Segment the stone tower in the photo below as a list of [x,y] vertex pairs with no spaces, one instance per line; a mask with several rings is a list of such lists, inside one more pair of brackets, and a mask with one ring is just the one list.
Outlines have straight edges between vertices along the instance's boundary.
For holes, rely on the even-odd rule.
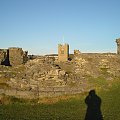
[[120,56],[120,38],[118,39],[116,39],[117,47],[117,54],[119,54]]
[[23,51],[22,48],[13,47],[8,49],[9,51],[9,57],[10,65],[15,66],[16,65],[20,65],[26,62],[27,60],[27,52]]
[[58,61],[63,61],[61,62],[68,61],[69,53],[69,46],[70,45],[66,44],[61,45],[63,44],[58,44]]

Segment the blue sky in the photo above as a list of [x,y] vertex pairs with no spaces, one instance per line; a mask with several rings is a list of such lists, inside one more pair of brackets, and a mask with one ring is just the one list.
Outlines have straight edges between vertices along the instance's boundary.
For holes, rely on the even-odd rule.
[[63,35],[64,37],[64,42],[70,44],[70,51],[72,54],[74,49],[78,49],[82,52],[116,52],[116,46],[115,39],[120,38],[120,0],[0,0],[0,48],[17,47],[21,47],[25,50],[29,50],[29,54],[46,54],[57,53],[57,44],[63,43]]

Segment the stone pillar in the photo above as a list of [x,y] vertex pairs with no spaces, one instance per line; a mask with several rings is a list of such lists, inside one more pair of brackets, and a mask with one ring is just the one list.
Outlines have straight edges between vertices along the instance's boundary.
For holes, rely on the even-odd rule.
[[69,46],[70,45],[66,44],[61,45],[63,44],[58,44],[58,61],[62,61],[63,62],[68,61],[69,53]]
[[120,56],[120,38],[118,39],[116,39],[117,47],[117,54],[119,54]]

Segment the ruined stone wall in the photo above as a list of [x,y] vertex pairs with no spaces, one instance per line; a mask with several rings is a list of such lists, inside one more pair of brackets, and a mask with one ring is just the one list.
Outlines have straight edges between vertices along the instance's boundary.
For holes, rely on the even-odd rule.
[[23,63],[26,63],[28,60],[28,51],[24,51],[23,59]]
[[120,56],[120,38],[118,39],[116,39],[117,47],[117,54],[119,54]]
[[100,75],[104,72],[106,74],[115,76],[119,76],[120,74],[120,67],[119,63],[120,59],[120,56],[114,53],[83,53],[79,55],[75,55],[74,58],[74,60],[72,60],[76,63],[75,66],[75,73],[78,73],[82,75],[87,74],[87,75],[91,75],[95,77],[101,76]]
[[82,53],[78,50],[74,50],[74,55],[80,55]]
[[5,49],[0,49],[0,64],[2,64],[5,60],[7,57],[7,50]]
[[21,49],[23,48],[9,48],[9,57],[10,65],[15,66],[15,65],[19,65],[25,63],[27,60],[27,52],[25,52]]
[[64,45],[59,44],[58,47],[58,61],[63,61],[61,62],[68,61],[69,53],[69,45],[68,44],[64,44]]
[[3,60],[4,58],[4,52],[1,48],[0,51],[0,65]]

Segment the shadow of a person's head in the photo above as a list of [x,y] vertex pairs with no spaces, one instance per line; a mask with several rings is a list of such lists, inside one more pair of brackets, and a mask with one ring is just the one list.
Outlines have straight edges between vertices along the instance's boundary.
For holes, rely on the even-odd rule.
[[95,90],[90,90],[89,94],[90,96],[94,96],[96,94]]

